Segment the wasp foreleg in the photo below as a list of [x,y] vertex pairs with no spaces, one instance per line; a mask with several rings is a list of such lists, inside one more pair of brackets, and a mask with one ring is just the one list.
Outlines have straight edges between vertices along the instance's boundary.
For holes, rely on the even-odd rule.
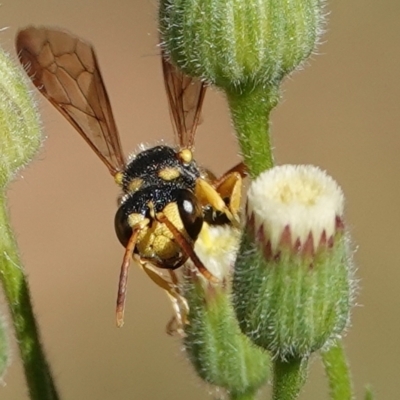
[[162,212],[157,214],[157,220],[165,224],[171,232],[177,242],[181,248],[184,254],[190,258],[195,266],[204,277],[208,280],[212,282],[218,282],[217,278],[211,274],[203,264],[195,252],[193,248],[193,244],[189,242],[189,241]]

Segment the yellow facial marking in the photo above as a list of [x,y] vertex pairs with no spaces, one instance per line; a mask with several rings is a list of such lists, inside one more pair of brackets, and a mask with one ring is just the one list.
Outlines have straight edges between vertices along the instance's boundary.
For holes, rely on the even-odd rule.
[[141,225],[145,223],[144,222],[148,223],[148,219],[146,218],[141,214],[135,213],[133,213],[129,215],[128,219],[128,223],[130,227],[133,227],[139,224]]
[[[173,202],[166,205],[163,211],[164,214],[169,220],[177,229],[178,230],[186,236],[184,228],[183,223],[180,216],[177,204]],[[165,228],[169,230],[166,226]]]
[[169,167],[161,169],[158,173],[158,176],[162,179],[166,181],[171,181],[179,177],[180,175],[180,171],[176,168]]
[[142,230],[138,237],[137,247],[141,256],[148,258],[156,257],[167,260],[178,256],[180,252],[180,247],[174,240],[173,236],[169,229],[163,224],[157,221],[153,221],[151,226],[149,226]]
[[[151,224],[145,227],[140,233],[138,238],[137,247],[141,256],[148,258],[157,257],[165,260],[177,257],[181,252],[180,246],[175,241],[173,235],[167,226],[154,219]],[[183,235],[187,236],[182,223],[176,203],[170,203],[164,208],[163,212],[174,225]],[[138,214],[133,214],[128,218],[138,218],[136,217],[132,217]]]
[[133,193],[139,190],[141,187],[143,183],[143,180],[140,178],[136,178],[132,179],[128,186],[129,191]]

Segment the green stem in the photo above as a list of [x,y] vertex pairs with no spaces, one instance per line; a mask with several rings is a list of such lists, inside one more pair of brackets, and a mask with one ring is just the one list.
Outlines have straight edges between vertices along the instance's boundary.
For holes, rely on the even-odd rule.
[[254,87],[252,91],[242,92],[241,90],[233,91],[227,91],[227,96],[232,118],[236,131],[244,161],[252,178],[256,177],[265,170],[272,168],[274,164],[270,138],[270,127],[269,120],[271,111],[278,101],[279,87],[272,85],[268,87]]
[[322,358],[329,383],[330,393],[330,400],[349,400],[354,398],[349,367],[346,358],[344,349],[341,341],[337,340],[334,345],[330,347],[327,351],[322,352]]
[[273,400],[291,400],[296,399],[299,394],[301,389],[305,382],[307,369],[308,359],[294,358],[286,361],[283,361],[277,358],[274,362],[273,394]]
[[18,345],[19,347],[31,400],[54,400],[59,399],[55,386],[52,379],[50,370],[40,343],[38,330],[33,311],[28,286],[19,257],[16,243],[8,221],[8,216],[6,204],[6,197],[3,188],[0,194],[0,279],[2,283],[9,307],[13,322]]

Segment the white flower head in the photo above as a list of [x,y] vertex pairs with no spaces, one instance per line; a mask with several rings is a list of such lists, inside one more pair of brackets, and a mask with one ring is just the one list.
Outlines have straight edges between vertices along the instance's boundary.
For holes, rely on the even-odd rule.
[[263,173],[252,182],[248,192],[247,215],[256,235],[261,236],[263,241],[267,241],[273,254],[281,243],[286,243],[297,249],[307,248],[313,252],[321,242],[330,244],[339,226],[341,229],[344,205],[344,199],[343,192],[334,179],[319,168],[311,165],[283,165],[271,169]]

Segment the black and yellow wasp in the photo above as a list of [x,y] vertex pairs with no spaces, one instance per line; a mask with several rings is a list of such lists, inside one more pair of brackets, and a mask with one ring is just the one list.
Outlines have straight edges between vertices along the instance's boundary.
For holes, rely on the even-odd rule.
[[[130,260],[132,256],[156,284],[166,290],[173,302],[177,319],[184,324],[185,312],[185,302],[180,294],[175,270],[189,260],[207,280],[214,281],[218,279],[218,272],[210,273],[211,264],[223,263],[229,257],[237,240],[231,234],[237,227],[244,167],[241,163],[218,179],[195,162],[192,151],[206,88],[202,82],[184,75],[162,56],[162,62],[164,78],[170,111],[178,143],[176,148],[163,145],[152,147],[133,155],[126,162],[121,146],[109,99],[100,71],[94,48],[85,41],[64,31],[43,27],[29,27],[18,32],[16,44],[19,59],[34,84],[47,99],[61,112],[80,134],[103,162],[122,190],[119,207],[115,217],[115,229],[119,240],[125,249],[119,280],[117,303],[117,325],[122,326]],[[170,275],[165,276],[158,268],[166,269]]]

